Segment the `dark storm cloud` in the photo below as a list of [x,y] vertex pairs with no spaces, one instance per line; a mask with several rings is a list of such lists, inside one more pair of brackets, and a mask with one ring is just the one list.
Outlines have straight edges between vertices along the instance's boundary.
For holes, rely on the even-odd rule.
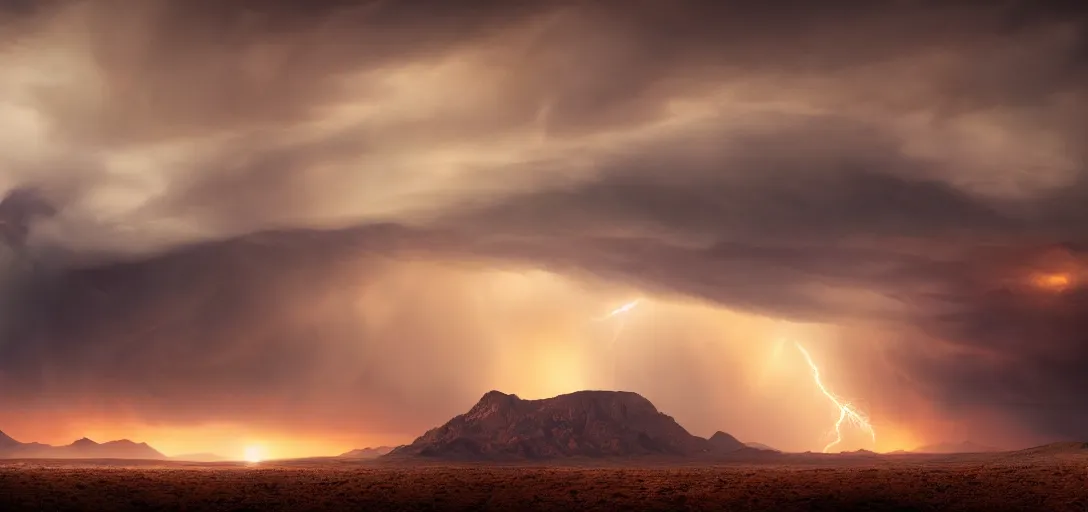
[[321,0],[314,2],[185,2],[157,0],[135,6],[127,2],[93,2],[76,6],[87,10],[86,49],[94,59],[104,98],[93,106],[71,105],[60,98],[44,98],[58,110],[50,114],[65,121],[54,129],[72,138],[107,144],[128,144],[294,122],[312,116],[313,110],[346,93],[365,96],[367,89],[344,91],[344,76],[446,55],[486,35],[498,23],[517,23],[534,12],[533,3],[472,1],[454,8],[450,3],[424,0],[402,2]]
[[37,190],[28,188],[20,188],[8,192],[6,196],[0,201],[0,238],[10,246],[16,249],[23,249],[32,223],[40,217],[47,217],[55,214],[56,210]]
[[[525,171],[535,188],[435,205],[439,219],[431,232],[386,226],[320,234],[298,232],[165,251],[162,256],[42,275],[22,302],[31,312],[7,330],[0,348],[0,378],[28,399],[80,390],[127,395],[156,417],[193,418],[219,395],[250,403],[278,394],[317,409],[342,396],[358,396],[363,409],[395,396],[431,407],[488,385],[456,373],[439,359],[414,362],[408,353],[442,353],[455,343],[423,346],[424,334],[358,327],[351,295],[390,271],[383,257],[475,258],[603,276],[665,294],[696,296],[732,308],[796,319],[879,322],[893,330],[912,325],[948,347],[996,354],[1004,363],[901,349],[898,370],[951,414],[965,403],[1004,410],[1043,436],[1084,437],[1087,405],[1076,396],[1088,384],[1075,369],[1088,361],[1083,290],[1048,295],[1018,284],[1045,266],[1033,258],[1045,248],[1062,243],[1083,262],[1088,212],[1083,149],[1086,109],[1085,24],[1072,4],[1039,2],[558,2],[531,1],[180,2],[102,2],[0,11],[24,34],[77,13],[86,31],[55,30],[59,47],[85,43],[101,97],[79,102],[68,88],[33,90],[61,158],[80,165],[31,166],[15,175],[67,190],[60,206],[91,196],[101,182],[120,179],[104,163],[79,161],[80,148],[129,149],[223,135],[228,139],[197,149],[178,173],[165,174],[165,159],[149,158],[141,173],[163,177],[161,189],[136,211],[147,217],[184,218],[215,236],[311,224],[343,194],[361,204],[380,200],[397,176],[390,153],[423,154],[441,144],[489,140],[540,123],[547,140],[573,144],[587,137],[645,128],[651,135],[598,147],[554,151],[546,161],[516,159],[505,172]],[[940,141],[960,122],[980,137],[1010,135],[977,151],[983,168],[1035,150],[1036,136],[1052,138],[1072,185],[1006,196],[982,194],[955,181],[965,173],[958,140]],[[476,80],[429,111],[362,121],[305,138],[295,132],[348,100],[383,105],[394,93],[421,83],[436,95],[455,84],[428,84],[426,74],[392,88],[379,79],[407,65],[445,62],[470,62]],[[730,92],[726,111],[673,131],[652,132],[680,99],[711,112],[710,96],[725,86]],[[397,372],[431,372],[448,392],[415,398]],[[469,359],[487,352],[466,333],[455,340]],[[585,155],[592,172],[566,180],[564,168]],[[362,362],[331,384],[328,370],[356,357]],[[905,130],[894,125],[920,112],[932,120]],[[728,108],[780,101],[771,113]],[[1013,404],[1065,403],[1038,414]],[[366,177],[367,194],[357,195],[345,182]],[[320,170],[358,158],[372,159],[336,172]],[[920,154],[911,147],[927,140],[938,149]],[[405,307],[403,325],[419,324]]]
[[[357,15],[333,16],[319,9],[290,22],[265,13],[255,25],[255,40],[280,32],[277,23],[327,34],[363,23],[382,29],[365,31],[367,41],[339,38],[316,42],[307,39],[274,47],[273,56],[296,46],[321,57],[303,59],[316,68],[302,73],[293,61],[277,65],[293,77],[308,76],[306,88],[361,70],[381,70],[383,65],[453,56],[459,48],[504,41],[508,27],[541,25],[526,42],[484,60],[483,64],[503,68],[493,100],[458,116],[350,127],[327,141],[299,144],[260,134],[262,144],[228,144],[213,161],[203,162],[169,205],[201,204],[205,212],[260,225],[259,217],[314,209],[314,195],[336,196],[336,182],[370,173],[375,181],[393,177],[380,160],[317,179],[300,171],[370,153],[376,147],[412,147],[479,138],[541,122],[546,134],[559,139],[661,119],[670,100],[753,78],[771,80],[783,96],[812,94],[844,109],[867,106],[890,118],[916,109],[934,109],[946,116],[999,108],[1020,108],[1020,120],[1042,132],[1057,131],[1069,142],[1084,134],[1086,74],[1083,27],[1076,18],[1057,19],[1015,3],[1003,8],[970,3],[949,5],[898,3],[891,12],[872,3],[839,3],[829,6],[789,3],[786,10],[755,3],[690,2],[665,9],[656,1],[570,5],[555,2],[479,3],[447,13],[416,2],[369,6]],[[232,124],[223,115],[248,123],[294,104],[299,108],[276,120],[304,120],[345,91],[304,90],[299,95],[274,89],[290,81],[260,76],[260,88],[224,71],[225,87],[209,87],[215,97],[194,97],[192,103],[172,97],[150,103],[210,117],[207,126],[219,129]],[[918,180],[918,187],[942,187],[943,162],[899,161],[894,155],[898,141],[894,134],[877,141],[879,129],[828,116],[797,117],[783,137],[805,146],[796,152],[846,154],[867,169],[844,169],[835,162],[821,163],[837,172],[858,174],[902,164],[934,178],[935,184]],[[806,85],[789,87],[789,79],[829,78],[849,84],[858,71],[900,61],[899,72],[916,65],[926,78],[908,88],[888,85],[878,76],[861,75],[853,85],[836,85],[856,92],[805,90]],[[205,50],[186,48],[196,61],[192,75],[208,75]],[[214,54],[245,61],[253,58],[232,42]],[[773,135],[749,142],[762,144],[766,153],[782,153]],[[810,133],[835,147],[829,151],[800,139]],[[181,119],[190,114],[150,110],[155,119]],[[160,95],[171,89],[154,83],[139,83],[139,88]],[[935,54],[951,60],[928,68],[924,59]],[[1072,97],[1065,106],[1052,106],[1055,94]],[[663,160],[676,156],[672,153],[633,156]],[[827,30],[832,22],[851,25],[851,30]],[[284,205],[279,211],[261,211],[260,204]],[[853,205],[834,205],[842,219]],[[256,206],[238,218],[237,209],[247,203]],[[377,91],[351,91],[355,95],[381,97]],[[193,88],[178,86],[179,94],[194,95]],[[233,201],[232,191],[244,191],[241,203]],[[934,215],[987,215],[952,211]],[[133,124],[143,133],[155,132],[143,124]],[[919,24],[928,27],[923,38],[916,33]],[[220,98],[235,88],[240,97]],[[238,111],[250,105],[261,114]],[[820,186],[823,176],[803,186]],[[226,12],[212,19],[234,20]],[[661,174],[667,163],[650,170]],[[222,102],[227,108],[207,108]]]
[[[297,189],[335,195],[339,184],[357,173],[392,174],[381,161],[315,178],[302,170],[364,154],[373,146],[425,146],[465,136],[478,139],[540,121],[552,137],[567,137],[660,119],[669,101],[719,85],[767,79],[787,97],[820,85],[789,81],[828,77],[833,81],[850,81],[859,94],[810,91],[833,104],[871,104],[888,112],[935,107],[951,112],[1045,102],[1055,91],[1076,94],[1083,81],[1083,39],[1069,29],[1076,21],[1027,4],[872,2],[803,3],[686,1],[665,6],[658,2],[463,2],[456,4],[418,0],[395,2],[145,2],[137,9],[125,2],[70,3],[82,9],[82,30],[61,43],[85,46],[94,63],[101,98],[75,103],[66,88],[41,88],[35,92],[53,123],[51,136],[70,144],[130,145],[249,130],[259,132],[222,145],[211,160],[198,159],[166,196],[166,214],[184,213],[189,200],[204,213],[264,226],[260,216],[306,218],[317,202]],[[481,64],[504,70],[495,79],[494,98],[456,116],[348,127],[334,136],[356,143],[329,149],[327,142],[301,143],[275,131],[315,119],[345,100],[383,102],[385,92],[378,80],[346,81],[347,77],[380,73],[408,64],[436,62],[482,45],[491,50]],[[854,77],[848,73],[901,61],[899,72],[918,66],[925,77],[905,89],[879,82],[883,75]],[[279,205],[236,216],[239,204],[200,195],[210,190],[229,197],[232,190],[244,190],[243,204]],[[1033,111],[1034,116],[1068,115],[1071,124],[1083,111]],[[928,67],[911,59],[946,55],[950,61]],[[55,17],[58,9],[40,9],[35,18]],[[51,171],[66,180],[72,171]]]

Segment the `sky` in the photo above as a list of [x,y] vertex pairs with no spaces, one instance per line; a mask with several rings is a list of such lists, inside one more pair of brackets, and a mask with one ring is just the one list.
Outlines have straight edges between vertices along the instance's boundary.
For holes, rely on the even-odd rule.
[[[587,388],[638,391],[697,436],[723,431],[789,451],[821,451],[840,412],[819,389],[796,343],[809,350],[827,388],[870,417],[877,440],[848,425],[838,449],[887,451],[960,440],[1011,448],[1088,437],[1088,150],[1088,23],[1079,2],[568,0],[64,1],[0,0],[0,348],[0,429],[19,440],[64,444],[81,437],[145,441],[169,455],[207,451],[233,457],[256,445],[271,457],[329,455],[367,446],[403,444],[469,408],[489,389],[538,399]],[[639,297],[639,305],[619,318],[599,318]]]

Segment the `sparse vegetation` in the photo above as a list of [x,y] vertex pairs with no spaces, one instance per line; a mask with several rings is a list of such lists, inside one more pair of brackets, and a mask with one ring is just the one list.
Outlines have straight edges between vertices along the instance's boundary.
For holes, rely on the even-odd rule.
[[156,510],[284,511],[329,510],[757,510],[961,510],[997,511],[1008,510],[1088,511],[1088,457],[1032,458],[1022,461],[1002,459],[934,462],[885,460],[869,465],[738,465],[703,467],[662,465],[639,467],[632,465],[606,467],[498,465],[405,465],[336,461],[292,461],[259,465],[154,463],[125,467],[61,461],[12,461],[0,464],[0,510],[88,510],[99,511]]

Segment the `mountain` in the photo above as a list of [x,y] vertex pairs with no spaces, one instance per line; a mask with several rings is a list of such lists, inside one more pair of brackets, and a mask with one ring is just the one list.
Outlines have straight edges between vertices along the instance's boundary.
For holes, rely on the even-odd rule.
[[83,438],[70,445],[54,448],[49,456],[53,458],[98,458],[121,459],[167,459],[164,455],[144,443],[137,443],[127,440],[112,441],[100,444],[87,438]]
[[690,434],[672,418],[658,411],[652,403],[636,393],[613,391],[581,391],[540,400],[525,400],[496,391],[486,393],[467,413],[457,416],[445,424],[429,431],[409,445],[395,449],[389,456],[414,456],[461,459],[533,459],[575,457],[620,457],[654,455],[687,456],[712,452],[713,446],[708,440]]
[[754,442],[747,442],[749,443],[744,443],[747,447],[759,450],[767,451],[780,452],[782,451],[762,443]]
[[0,459],[7,458],[33,458],[78,459],[94,458],[103,459],[153,459],[160,460],[168,458],[145,443],[137,443],[127,440],[112,441],[100,444],[86,438],[78,440],[69,445],[59,447],[37,443],[21,443],[0,432]]
[[963,441],[959,443],[941,443],[924,446],[910,451],[914,453],[950,454],[954,453],[977,453],[998,452],[1003,450],[999,448],[976,444],[969,441]]
[[709,438],[709,442],[712,446],[714,451],[719,452],[733,452],[747,447],[746,445],[730,435],[721,431],[718,431]]
[[393,451],[394,447],[380,446],[382,447],[357,449],[338,455],[342,458],[363,459],[375,459],[385,455]]
[[0,431],[0,453],[6,449],[13,449],[21,445],[23,443],[20,443],[4,433],[5,432]]

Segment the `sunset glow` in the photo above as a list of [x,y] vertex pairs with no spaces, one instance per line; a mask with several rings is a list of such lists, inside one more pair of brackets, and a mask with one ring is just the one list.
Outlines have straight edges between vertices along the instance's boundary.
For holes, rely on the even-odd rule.
[[1055,273],[1051,274],[1041,274],[1036,276],[1034,280],[1036,286],[1045,290],[1058,292],[1063,291],[1071,286],[1072,280],[1070,274],[1060,273]]
[[265,459],[264,451],[263,447],[259,446],[247,446],[244,451],[244,461],[252,463],[258,463]]

